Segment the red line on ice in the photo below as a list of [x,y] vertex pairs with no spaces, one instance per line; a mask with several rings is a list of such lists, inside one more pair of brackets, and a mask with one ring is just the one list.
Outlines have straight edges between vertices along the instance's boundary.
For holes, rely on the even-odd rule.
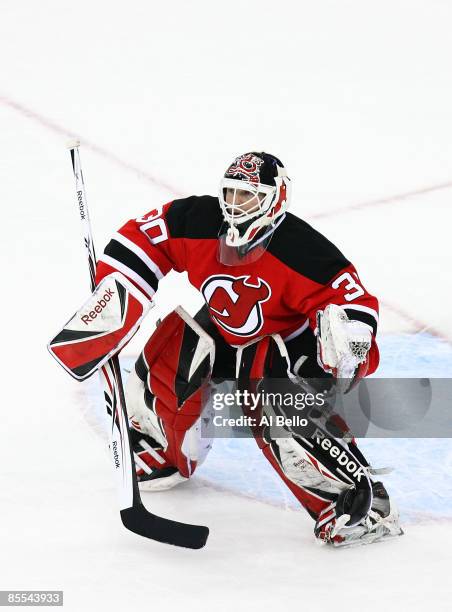
[[0,95],[0,102],[18,112],[27,118],[32,120],[56,134],[63,136],[68,139],[73,139],[78,138],[84,147],[96,153],[115,164],[123,169],[130,171],[154,185],[164,189],[173,194],[179,196],[183,196],[175,187],[157,178],[153,175],[123,160],[115,154],[80,136],[76,133],[65,128],[39,113],[27,107],[4,95]]
[[448,337],[445,333],[437,329],[417,318],[408,313],[398,306],[394,305],[390,303],[385,300],[379,300],[382,305],[396,314],[407,320],[415,329],[417,333],[427,332],[432,335],[443,341],[447,342],[448,344],[452,344],[452,338]]
[[359,203],[347,205],[338,208],[331,211],[326,211],[309,214],[310,219],[328,218],[336,215],[360,210],[373,207],[402,202],[411,198],[421,195],[438,191],[452,188],[452,181],[451,181],[425,187],[375,200],[364,201]]

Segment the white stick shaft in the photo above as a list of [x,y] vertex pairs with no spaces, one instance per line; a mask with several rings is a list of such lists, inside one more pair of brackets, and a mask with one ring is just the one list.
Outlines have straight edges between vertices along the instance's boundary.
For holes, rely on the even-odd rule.
[[95,253],[90,220],[86,197],[86,193],[81,165],[79,149],[79,144],[70,150],[76,186],[78,206],[82,228],[84,241],[87,254],[90,276],[91,290],[93,291],[95,287],[95,283],[96,257]]
[[[110,449],[116,477],[120,508],[125,509],[134,506],[134,489],[137,490],[135,471],[131,453],[128,431],[128,420],[118,356],[114,356],[101,368],[100,376],[106,399],[106,408],[111,418],[110,441]],[[78,206],[89,267],[91,291],[95,290],[96,259],[82,170],[79,149],[79,143],[75,143],[70,148],[71,157],[76,185],[77,198]]]

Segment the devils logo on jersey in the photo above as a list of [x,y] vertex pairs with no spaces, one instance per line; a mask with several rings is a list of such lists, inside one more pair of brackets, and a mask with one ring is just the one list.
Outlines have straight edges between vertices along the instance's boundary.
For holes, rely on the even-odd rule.
[[260,166],[264,163],[263,160],[251,153],[236,158],[233,164],[228,169],[225,176],[229,178],[236,178],[241,180],[245,180],[251,183],[260,183]]
[[212,275],[204,282],[201,288],[204,298],[210,310],[210,314],[217,324],[230,333],[240,336],[251,336],[258,332],[263,326],[262,303],[268,300],[271,295],[271,288],[265,281],[257,276],[254,283],[248,275],[237,277],[226,275]]

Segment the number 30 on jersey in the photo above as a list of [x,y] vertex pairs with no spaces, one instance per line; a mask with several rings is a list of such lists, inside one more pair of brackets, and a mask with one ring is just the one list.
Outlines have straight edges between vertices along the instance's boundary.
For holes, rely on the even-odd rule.
[[162,218],[163,210],[163,206],[158,206],[144,216],[136,219],[137,223],[144,224],[140,226],[140,230],[143,232],[153,245],[155,245],[168,239],[168,235],[166,225],[164,219]]

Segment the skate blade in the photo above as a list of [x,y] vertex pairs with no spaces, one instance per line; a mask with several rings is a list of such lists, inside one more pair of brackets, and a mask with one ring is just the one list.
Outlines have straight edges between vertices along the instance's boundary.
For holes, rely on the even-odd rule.
[[395,534],[389,533],[379,537],[374,535],[370,535],[367,538],[363,536],[362,538],[356,540],[340,542],[331,542],[335,548],[351,548],[392,540],[401,536],[405,534],[402,528],[400,528],[400,532]]
[[156,492],[165,491],[171,489],[180,484],[189,480],[179,474],[181,473],[177,472],[167,477],[158,478],[148,481],[144,480],[139,482],[138,485],[140,491],[151,492]]

